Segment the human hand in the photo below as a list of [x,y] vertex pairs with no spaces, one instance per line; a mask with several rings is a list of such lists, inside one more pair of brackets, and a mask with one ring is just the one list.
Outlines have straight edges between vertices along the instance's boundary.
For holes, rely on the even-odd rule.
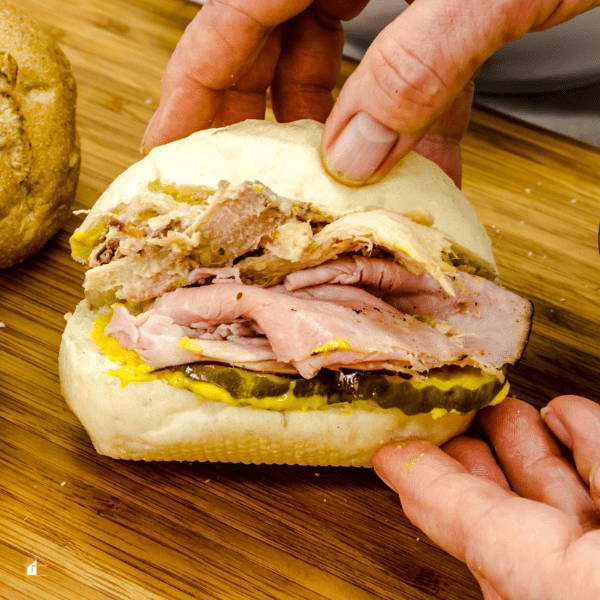
[[306,118],[324,122],[333,107],[332,91],[338,80],[344,37],[341,21],[350,19],[359,14],[369,0],[257,0],[252,2],[232,1],[208,1],[188,26],[177,46],[163,76],[160,106],[149,124],[141,148],[145,152],[158,145],[184,137],[197,130],[228,125],[248,118],[263,119],[265,114],[267,88],[271,87],[273,110],[278,121],[285,122]]
[[423,441],[384,446],[373,458],[375,470],[388,486],[397,491],[407,517],[441,547],[466,564],[480,584],[485,600],[590,600],[600,598],[600,459],[600,406],[589,400],[574,396],[554,398],[540,414],[531,406],[516,399],[507,399],[498,406],[486,408],[478,413],[478,420],[496,453],[497,461],[483,440],[467,437],[453,439],[441,449]]
[[164,73],[160,105],[149,125],[141,145],[143,151],[201,129],[225,125],[249,118],[264,118],[266,89],[271,86],[275,117],[282,122],[303,118],[327,120],[322,143],[323,163],[337,179],[353,186],[380,178],[413,147],[436,162],[460,185],[461,172],[459,141],[467,127],[473,92],[473,79],[485,60],[504,44],[526,33],[550,28],[600,4],[600,0],[471,0],[455,3],[436,0],[416,0],[378,36],[341,91],[333,110],[331,92],[337,81],[343,45],[343,31],[340,22],[358,15],[368,0],[303,0],[295,3],[288,0],[224,1],[207,3],[186,29]]

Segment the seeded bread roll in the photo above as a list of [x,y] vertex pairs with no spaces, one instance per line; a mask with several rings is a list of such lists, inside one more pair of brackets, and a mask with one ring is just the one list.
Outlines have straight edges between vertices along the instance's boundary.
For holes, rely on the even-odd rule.
[[6,268],[19,263],[36,253],[62,226],[69,216],[79,175],[80,155],[75,119],[76,85],[70,66],[64,54],[50,34],[14,7],[0,0],[0,268]]

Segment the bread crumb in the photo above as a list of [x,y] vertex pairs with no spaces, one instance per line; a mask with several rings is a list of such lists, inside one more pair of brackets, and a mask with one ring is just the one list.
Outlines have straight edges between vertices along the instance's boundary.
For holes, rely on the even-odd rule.
[[525,192],[527,193],[531,193],[531,189],[527,188],[525,188]]
[[60,484],[61,486],[62,487],[66,485],[66,481],[64,481]]
[[572,203],[576,203],[577,201],[577,199],[571,199],[570,202]]

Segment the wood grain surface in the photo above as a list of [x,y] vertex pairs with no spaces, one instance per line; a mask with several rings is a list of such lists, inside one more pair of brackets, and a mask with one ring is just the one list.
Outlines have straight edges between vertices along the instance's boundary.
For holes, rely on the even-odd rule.
[[[82,297],[82,270],[69,257],[68,238],[82,217],[74,216],[39,255],[0,276],[0,392],[0,598],[9,600],[192,599],[349,599],[456,600],[483,598],[469,570],[437,547],[407,521],[394,494],[368,469],[118,462],[95,454],[86,434],[61,397],[57,369],[57,356],[64,318]],[[600,338],[598,226],[600,214],[600,151],[482,109],[475,109],[464,145],[464,191],[475,205],[491,237],[505,286],[531,299],[535,305],[534,327],[526,354],[511,375],[513,394],[540,407],[557,394],[577,393],[599,400]],[[199,7],[181,0],[18,0],[18,5],[55,34],[71,62],[78,82],[78,122],[84,156],[75,209],[89,208],[118,173],[139,159],[140,140],[158,101],[161,75],[178,38]],[[31,561],[37,561],[38,575],[26,574]],[[354,67],[346,61],[340,83]]]

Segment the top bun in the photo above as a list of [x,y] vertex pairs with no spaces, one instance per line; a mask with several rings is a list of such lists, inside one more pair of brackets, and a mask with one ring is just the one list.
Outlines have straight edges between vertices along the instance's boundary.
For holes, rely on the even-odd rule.
[[37,24],[13,7],[0,0],[0,268],[6,268],[21,262],[41,249],[48,239],[58,231],[69,216],[79,174],[80,156],[75,121],[76,86],[70,65],[55,40]]
[[435,226],[455,242],[495,266],[490,240],[472,205],[452,181],[437,165],[414,152],[409,154],[379,182],[358,188],[345,186],[332,179],[323,168],[319,154],[323,125],[314,121],[306,120],[283,124],[260,120],[248,120],[225,128],[203,130],[183,139],[153,149],[147,157],[132,166],[115,180],[98,201],[80,229],[86,230],[98,213],[108,212],[122,202],[126,203],[148,189],[148,183],[159,180],[164,185],[217,187],[220,181],[225,180],[235,185],[248,181],[258,181],[267,186],[280,196],[298,201],[327,207],[330,212],[341,215],[355,208],[375,206],[399,213],[409,213],[414,210],[425,209],[433,216]]

